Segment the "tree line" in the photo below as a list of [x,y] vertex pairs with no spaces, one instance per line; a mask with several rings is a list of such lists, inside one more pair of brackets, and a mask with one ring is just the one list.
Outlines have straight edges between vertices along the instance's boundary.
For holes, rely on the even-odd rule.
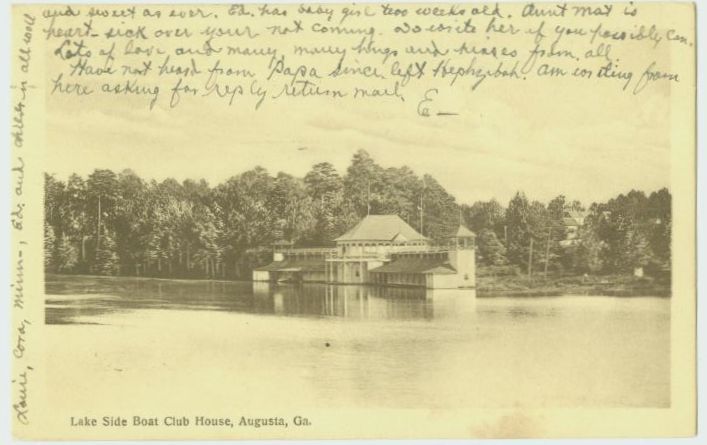
[[[455,232],[461,222],[477,234],[477,254],[480,265],[549,270],[553,273],[605,273],[647,266],[664,267],[670,263],[670,194],[666,188],[648,195],[637,190],[585,209],[581,203],[558,196],[546,205],[517,192],[505,208],[494,200],[467,205],[458,203],[431,175],[417,176],[409,167],[381,167],[363,150],[358,151],[342,176],[329,162],[317,163],[302,179],[282,172],[273,176],[261,166],[234,176],[213,188],[205,181],[144,180],[128,169],[118,173],[100,168],[84,178],[74,173],[64,181],[45,173],[44,229],[45,267],[48,272],[139,276],[249,279],[251,269],[272,259],[268,246],[279,240],[290,240],[297,246],[326,246],[368,214],[397,214],[417,230],[439,243]],[[581,214],[585,223],[577,228],[568,227],[566,218]]]
[[546,205],[538,201],[530,201],[523,192],[517,192],[505,208],[496,201],[477,202],[470,206],[462,205],[464,216],[470,228],[478,234],[478,256],[481,264],[493,266],[514,265],[524,272],[541,271],[580,274],[619,274],[632,272],[637,268],[646,268],[649,273],[668,270],[671,266],[671,193],[664,188],[647,195],[642,191],[632,190],[602,203],[592,203],[587,209],[578,201],[568,201],[564,195],[556,196]]

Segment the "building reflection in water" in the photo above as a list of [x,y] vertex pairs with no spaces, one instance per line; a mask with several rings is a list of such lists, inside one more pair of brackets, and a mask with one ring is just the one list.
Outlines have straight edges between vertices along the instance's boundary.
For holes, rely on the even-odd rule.
[[352,319],[371,320],[395,319],[400,320],[435,320],[475,316],[476,306],[475,290],[469,289],[427,289],[411,287],[390,287],[351,285],[303,284],[272,284],[260,282],[222,282],[86,277],[53,277],[47,287],[46,320],[47,324],[110,323],[103,317],[113,313],[142,310],[205,310],[288,316],[337,317]]
[[281,285],[259,282],[253,282],[253,293],[256,298],[272,301],[273,312],[281,315],[326,316],[374,320],[378,319],[421,320],[453,318],[473,316],[476,311],[475,289],[423,289],[419,288],[342,285],[308,284],[293,284]]

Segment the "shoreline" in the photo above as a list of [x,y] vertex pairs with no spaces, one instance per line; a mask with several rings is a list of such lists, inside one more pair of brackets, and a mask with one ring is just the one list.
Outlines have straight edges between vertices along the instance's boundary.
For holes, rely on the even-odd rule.
[[555,287],[531,288],[523,290],[499,290],[483,288],[476,288],[477,292],[477,298],[514,297],[522,298],[544,297],[585,296],[592,296],[597,295],[615,297],[646,297],[667,298],[671,298],[671,288],[668,286],[656,286],[648,288],[626,288],[614,286],[599,287],[591,286],[585,287],[561,288]]
[[[671,287],[669,283],[656,282],[653,278],[638,278],[626,275],[585,277],[572,275],[560,277],[551,277],[546,280],[542,278],[531,280],[521,276],[504,276],[500,277],[482,276],[477,279],[476,296],[480,298],[507,297],[521,297],[601,295],[605,296],[626,297],[641,296],[671,298]],[[63,277],[73,277],[116,279],[175,281],[193,283],[256,283],[251,280],[235,280],[213,279],[119,276],[114,276],[83,274],[59,274],[53,273],[48,275]],[[353,284],[330,284],[340,286],[349,286]],[[326,284],[328,283],[312,282],[304,284]],[[375,286],[367,283],[362,286]],[[582,283],[583,278],[586,282]]]
[[671,287],[669,276],[660,278],[650,276],[638,277],[628,274],[600,275],[550,275],[546,278],[542,276],[530,278],[524,275],[493,275],[481,268],[481,273],[477,278],[477,296],[481,297],[504,296],[518,296],[523,297],[544,296],[581,295],[601,295],[623,297],[642,296],[671,297]]

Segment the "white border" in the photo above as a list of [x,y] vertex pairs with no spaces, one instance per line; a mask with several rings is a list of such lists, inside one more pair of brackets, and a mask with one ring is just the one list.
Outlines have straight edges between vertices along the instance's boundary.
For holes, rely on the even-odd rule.
[[[10,185],[10,140],[9,136],[10,120],[10,4],[49,3],[121,3],[120,0],[77,0],[21,1],[0,0],[0,81],[0,160],[0,284],[2,299],[0,305],[0,351],[4,351],[0,356],[0,443],[17,443],[32,444],[49,442],[25,442],[13,440],[10,433],[10,353],[10,317],[9,304],[10,266],[9,260],[10,230],[9,216],[10,208],[9,195]],[[707,25],[707,2],[697,2],[697,106],[697,165],[698,169],[697,182],[698,303],[697,308],[698,352],[697,356],[698,370],[698,435],[692,438],[682,439],[611,439],[607,440],[565,439],[551,440],[553,444],[561,445],[594,443],[630,445],[636,444],[673,442],[690,444],[707,443],[707,408],[704,391],[699,391],[699,383],[707,380],[707,371],[703,358],[706,352],[707,316],[702,302],[707,296],[707,291],[703,284],[707,279],[707,270],[702,261],[707,255],[707,226],[704,222],[707,217],[707,174],[703,165],[707,160],[707,149],[704,145],[702,136],[707,128],[706,112],[707,95],[702,81],[705,77],[705,49],[707,45],[704,32]],[[324,445],[336,443],[341,441],[289,441],[238,441],[244,445],[263,445],[305,443]],[[219,1],[187,0],[132,0],[131,3],[155,4],[160,3],[215,3]],[[547,444],[547,439],[532,440],[495,440],[494,443],[526,444]],[[443,442],[451,445],[461,444],[488,443],[480,440],[451,440]],[[400,443],[403,441],[346,441],[352,444]],[[279,0],[271,3],[316,3],[309,0]],[[430,2],[445,3],[445,0],[409,0],[405,3]],[[432,445],[441,441],[422,440],[413,442],[420,445]],[[200,444],[213,444],[206,441],[185,441],[179,443]],[[84,442],[60,442],[67,445],[107,442]],[[141,442],[108,442],[117,445],[137,444]],[[261,3],[269,1],[240,0],[239,3]],[[345,0],[326,0],[331,3],[352,3]],[[171,442],[151,442],[156,444]]]

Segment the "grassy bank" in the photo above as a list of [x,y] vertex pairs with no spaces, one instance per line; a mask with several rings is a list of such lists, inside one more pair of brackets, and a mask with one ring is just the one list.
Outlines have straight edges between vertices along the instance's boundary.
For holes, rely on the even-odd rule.
[[630,274],[598,275],[584,275],[548,274],[546,279],[541,271],[530,279],[527,274],[518,273],[511,273],[507,270],[500,271],[480,266],[477,270],[477,296],[521,296],[585,295],[634,296],[671,296],[670,277],[655,277],[651,276],[637,277]]

